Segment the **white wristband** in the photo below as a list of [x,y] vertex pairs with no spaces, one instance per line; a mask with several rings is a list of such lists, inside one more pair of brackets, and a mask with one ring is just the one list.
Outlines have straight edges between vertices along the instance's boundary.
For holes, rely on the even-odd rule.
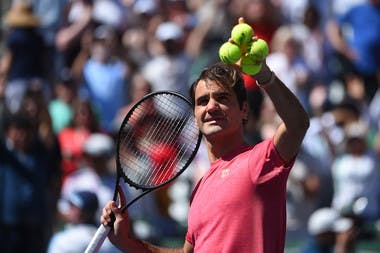
[[276,77],[274,73],[272,72],[274,71],[271,71],[271,75],[269,80],[268,81],[264,83],[259,83],[256,79],[256,84],[257,86],[262,88],[263,87],[265,86],[273,83]]

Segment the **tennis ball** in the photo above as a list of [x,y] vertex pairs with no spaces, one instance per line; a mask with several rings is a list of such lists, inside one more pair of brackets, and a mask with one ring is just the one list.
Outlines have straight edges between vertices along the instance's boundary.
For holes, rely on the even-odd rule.
[[248,56],[254,61],[258,62],[258,63],[263,61],[265,59],[269,52],[269,48],[268,45],[265,40],[261,39],[257,39],[257,40],[252,42],[250,48],[247,53]]
[[248,56],[244,56],[241,61],[241,68],[243,72],[249,75],[254,75],[258,73],[261,69],[262,65],[262,63],[259,63],[250,57]]
[[219,49],[219,56],[222,61],[226,63],[233,64],[237,62],[241,57],[241,49],[235,44],[228,41],[221,45],[221,46]]
[[241,46],[247,46],[250,42],[251,41],[254,34],[253,30],[251,26],[245,23],[243,18],[239,18],[239,23],[233,27],[233,28],[231,31],[231,36],[232,40],[238,45]]

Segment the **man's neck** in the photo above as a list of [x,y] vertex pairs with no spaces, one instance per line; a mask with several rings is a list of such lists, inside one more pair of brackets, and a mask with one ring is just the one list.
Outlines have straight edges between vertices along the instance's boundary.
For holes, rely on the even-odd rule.
[[211,163],[218,159],[226,155],[237,148],[245,144],[243,137],[239,138],[215,138],[217,139],[211,141],[207,140],[205,140],[208,152],[208,156]]

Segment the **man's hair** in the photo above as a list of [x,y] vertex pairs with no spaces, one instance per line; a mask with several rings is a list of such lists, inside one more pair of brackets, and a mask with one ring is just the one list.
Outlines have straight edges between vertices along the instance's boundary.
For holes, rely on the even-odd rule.
[[29,115],[24,112],[19,111],[19,112],[14,113],[8,112],[4,113],[3,118],[3,126],[2,126],[5,131],[11,129],[9,128],[13,128],[22,129],[28,131],[32,131],[34,128],[33,120]]
[[241,73],[241,69],[237,65],[229,64],[222,62],[218,62],[213,65],[204,69],[201,73],[197,80],[194,81],[191,86],[189,91],[191,100],[194,107],[195,103],[195,90],[200,80],[209,80],[214,81],[218,84],[230,91],[233,91],[236,95],[240,108],[241,110],[243,104],[247,99],[247,94],[244,83],[244,80]]

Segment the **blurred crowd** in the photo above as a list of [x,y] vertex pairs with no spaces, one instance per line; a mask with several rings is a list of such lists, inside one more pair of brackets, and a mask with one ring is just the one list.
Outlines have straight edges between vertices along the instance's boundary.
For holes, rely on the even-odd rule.
[[[345,241],[354,253],[354,242],[362,240],[380,240],[380,89],[380,0],[171,0],[15,0],[1,2],[10,6],[3,15],[0,45],[0,123],[0,252],[69,252],[73,249],[83,252],[99,223],[99,213],[104,204],[113,197],[115,178],[115,143],[121,121],[132,105],[143,96],[153,91],[172,90],[188,96],[187,89],[203,68],[219,60],[218,49],[230,36],[231,29],[241,16],[253,27],[255,35],[267,41],[270,47],[267,64],[296,95],[310,115],[311,124],[288,181],[287,224],[287,239],[292,240],[312,239],[314,243],[305,246],[305,252],[317,243],[315,237],[327,232],[337,234],[350,232]],[[131,207],[129,211],[134,222],[132,229],[141,238],[161,243],[167,238],[182,238],[186,230],[186,220],[190,194],[196,182],[208,168],[207,154],[201,148],[191,167],[174,184],[146,196]],[[272,136],[280,121],[269,99],[256,85],[252,77],[244,75],[250,104],[250,118],[246,125],[246,141],[253,144]],[[107,241],[102,248],[105,252],[118,252]],[[136,190],[127,188],[129,199],[138,194]],[[345,218],[351,221],[340,226],[335,224]],[[321,209],[331,211],[315,215]]]

